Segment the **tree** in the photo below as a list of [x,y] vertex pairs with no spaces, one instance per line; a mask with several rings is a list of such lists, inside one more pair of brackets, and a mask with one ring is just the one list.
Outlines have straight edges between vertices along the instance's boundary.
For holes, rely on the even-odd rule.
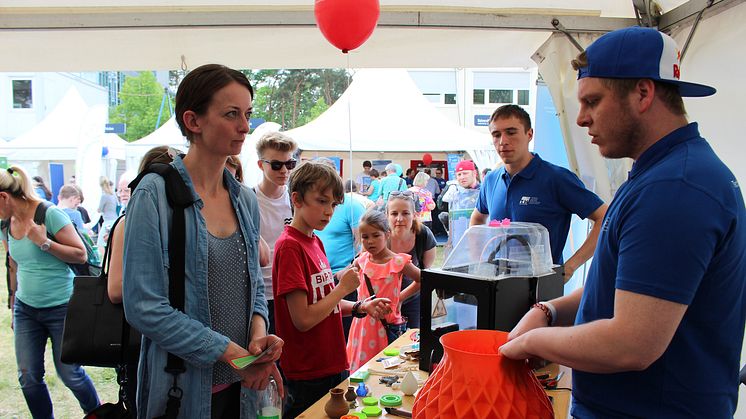
[[254,110],[254,116],[279,123],[284,130],[291,129],[306,124],[322,113],[341,96],[348,85],[348,76],[346,71],[342,69],[281,69],[279,70],[253,70],[244,71],[251,80],[255,87]]
[[[120,103],[110,114],[110,123],[126,123],[126,133],[122,136],[129,142],[137,140],[151,133],[157,128],[156,124],[164,95],[164,89],[156,80],[153,72],[145,71],[134,77],[127,76],[119,93]],[[168,106],[164,106],[163,113],[161,117],[160,125],[166,122],[171,116]]]

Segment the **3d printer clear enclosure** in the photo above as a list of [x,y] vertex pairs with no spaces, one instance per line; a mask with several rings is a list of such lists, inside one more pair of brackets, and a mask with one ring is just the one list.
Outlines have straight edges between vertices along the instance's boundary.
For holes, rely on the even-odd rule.
[[512,222],[506,226],[491,226],[483,225],[470,227],[465,233],[450,253],[441,268],[445,271],[464,273],[488,279],[498,280],[506,277],[523,276],[539,276],[552,272],[552,260],[548,230],[538,223]]

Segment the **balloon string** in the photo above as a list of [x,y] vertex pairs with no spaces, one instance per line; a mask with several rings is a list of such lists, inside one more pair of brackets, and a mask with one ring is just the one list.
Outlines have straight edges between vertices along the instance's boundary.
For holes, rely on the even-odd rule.
[[[348,168],[350,184],[350,194],[349,199],[352,201],[352,192],[353,194],[352,188],[354,180],[353,177],[353,168],[352,163],[353,159],[352,136],[352,126],[351,105],[353,92],[350,90],[347,101],[348,113],[348,128],[349,150]],[[350,54],[344,51],[346,58],[347,86],[347,90],[349,90],[351,83],[351,75]],[[354,215],[352,202],[350,202],[349,209],[349,219],[352,220]],[[357,254],[357,249],[355,249],[355,254]]]

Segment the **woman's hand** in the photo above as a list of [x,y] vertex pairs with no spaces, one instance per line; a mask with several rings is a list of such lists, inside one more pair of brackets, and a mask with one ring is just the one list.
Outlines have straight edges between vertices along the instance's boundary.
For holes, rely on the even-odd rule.
[[258,355],[268,348],[271,347],[270,351],[256,362],[274,362],[279,360],[281,354],[284,341],[276,335],[271,334],[269,335],[263,336],[252,340],[249,344],[248,351],[251,355],[257,356]]
[[27,224],[28,228],[26,235],[28,239],[38,246],[44,243],[47,239],[47,231],[45,226],[37,224],[32,220],[27,220]]
[[284,398],[284,388],[283,381],[275,362],[263,362],[257,361],[246,368],[241,370],[236,370],[242,379],[241,384],[244,387],[250,388],[254,390],[264,390],[268,385],[270,377],[273,377],[277,384],[278,391],[281,398]]
[[[240,356],[251,355],[256,356],[260,354],[266,349],[271,347],[267,354],[258,359],[248,367],[241,370],[236,370],[242,379],[242,386],[256,390],[264,390],[269,382],[270,375],[274,378],[278,385],[278,389],[281,397],[284,397],[284,390],[282,378],[275,363],[279,359],[282,352],[283,340],[275,335],[268,335],[254,339],[249,343],[248,350],[245,355],[237,355]],[[232,341],[229,346],[233,345]]]

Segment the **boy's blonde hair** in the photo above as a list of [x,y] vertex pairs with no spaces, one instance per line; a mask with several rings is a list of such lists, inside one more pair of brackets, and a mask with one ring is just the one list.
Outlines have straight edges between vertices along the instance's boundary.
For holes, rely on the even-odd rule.
[[344,186],[341,178],[334,168],[324,163],[313,161],[305,161],[291,172],[288,182],[288,192],[291,196],[295,191],[301,199],[304,199],[305,193],[314,189],[320,192],[330,190],[336,203],[341,204],[344,199]]
[[256,146],[257,154],[259,158],[263,158],[263,154],[266,149],[272,149],[281,152],[294,152],[297,148],[297,144],[291,137],[279,132],[269,132],[265,134],[257,141]]
[[[80,197],[80,194],[78,190],[75,186],[71,185],[68,184],[61,187],[58,193],[58,197],[61,199],[67,199],[73,197]],[[107,181],[108,183],[108,178]]]

